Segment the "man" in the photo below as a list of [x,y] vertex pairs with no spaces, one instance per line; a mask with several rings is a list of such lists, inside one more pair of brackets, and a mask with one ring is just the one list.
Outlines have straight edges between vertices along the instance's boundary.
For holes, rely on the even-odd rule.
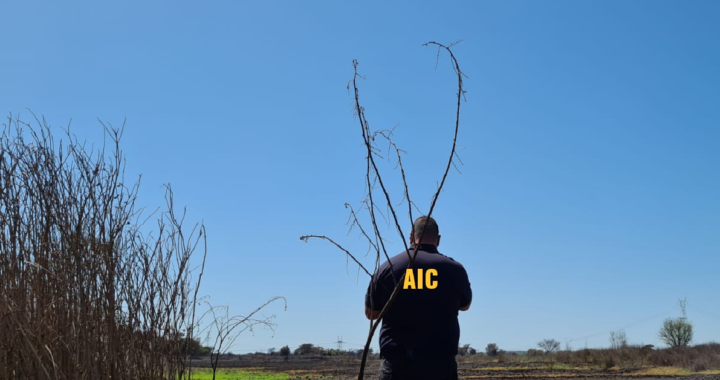
[[[397,297],[383,318],[380,334],[380,353],[383,360],[380,370],[380,380],[428,379],[437,380],[454,380],[458,378],[456,360],[460,332],[458,320],[458,310],[468,311],[472,300],[472,292],[466,271],[460,263],[438,252],[440,237],[438,225],[433,218],[423,216],[414,221],[410,235],[410,249],[391,258],[380,267],[371,280],[365,299],[365,313],[368,319],[377,319],[397,283],[401,283]],[[418,251],[412,269],[407,268],[416,247]]]

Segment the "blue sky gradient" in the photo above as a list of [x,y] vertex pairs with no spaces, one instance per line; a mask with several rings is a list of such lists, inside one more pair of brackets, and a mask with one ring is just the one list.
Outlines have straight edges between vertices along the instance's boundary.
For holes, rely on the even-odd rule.
[[[162,184],[171,183],[178,206],[188,206],[188,221],[205,221],[208,234],[208,262],[201,292],[236,314],[245,314],[275,295],[287,297],[288,309],[272,304],[264,315],[276,314],[276,335],[262,330],[240,337],[232,351],[240,353],[309,342],[329,347],[341,335],[347,348],[360,348],[368,329],[362,306],[368,279],[336,249],[323,241],[300,242],[299,235],[326,234],[361,256],[368,248],[355,231],[347,235],[345,201],[359,208],[364,192],[364,149],[347,84],[352,76],[352,59],[359,59],[361,97],[372,129],[395,129],[395,142],[408,153],[403,157],[414,202],[426,213],[449,152],[454,122],[456,82],[447,56],[441,54],[436,71],[436,49],[420,46],[430,40],[446,43],[464,40],[453,49],[467,77],[459,137],[460,173],[452,170],[435,212],[443,236],[440,251],[465,264],[476,296],[470,311],[461,314],[461,341],[482,350],[491,341],[508,350],[525,350],[550,337],[574,348],[609,346],[609,331],[625,329],[630,343],[663,345],[656,335],[664,318],[680,316],[677,299],[688,298],[688,317],[695,325],[695,342],[720,341],[720,175],[720,23],[720,4],[714,1],[578,1],[342,2],[76,2],[8,1],[0,5],[0,110],[31,120],[30,110],[45,117],[59,134],[72,118],[71,131],[96,146],[102,144],[103,130],[97,119],[118,127],[127,120],[122,146],[127,158],[127,179],[143,175],[139,204],[151,208],[164,205]],[[383,165],[396,203],[403,197],[393,161]],[[391,252],[400,252],[403,242],[387,228]]]

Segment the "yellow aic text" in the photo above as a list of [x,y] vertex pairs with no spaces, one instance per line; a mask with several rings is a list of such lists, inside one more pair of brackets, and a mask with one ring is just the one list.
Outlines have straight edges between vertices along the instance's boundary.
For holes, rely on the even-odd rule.
[[[433,280],[433,277],[438,275],[437,269],[429,269],[425,270],[425,272],[423,268],[418,268],[414,270],[412,269],[406,269],[406,271],[403,289],[433,289],[437,288],[438,284],[437,280]],[[417,276],[415,275],[415,271],[417,271]]]

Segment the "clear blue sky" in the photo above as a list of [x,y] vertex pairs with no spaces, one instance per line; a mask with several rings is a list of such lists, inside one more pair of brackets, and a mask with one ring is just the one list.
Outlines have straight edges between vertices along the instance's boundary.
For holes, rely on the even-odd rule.
[[[345,201],[357,207],[363,196],[364,153],[347,86],[355,57],[360,62],[361,94],[372,129],[398,126],[395,141],[408,152],[404,158],[414,201],[426,212],[449,150],[454,119],[454,77],[446,55],[435,70],[436,49],[420,47],[425,41],[463,42],[453,49],[467,78],[459,139],[462,174],[452,171],[435,213],[443,236],[440,251],[464,263],[476,295],[471,310],[461,314],[461,341],[482,350],[491,341],[508,350],[526,350],[545,338],[554,338],[575,348],[609,346],[609,331],[625,329],[630,343],[662,345],[656,335],[664,318],[680,316],[677,300],[686,297],[697,343],[720,340],[720,83],[720,4],[714,1],[628,1],[306,2],[284,1],[228,2],[49,2],[12,0],[0,4],[0,110],[30,119],[28,109],[45,116],[58,133],[72,118],[72,133],[99,145],[103,134],[98,118],[117,127],[127,118],[124,140],[128,179],[143,174],[139,204],[152,208],[163,205],[163,183],[173,184],[177,205],[188,207],[188,221],[204,220],[208,231],[208,263],[201,293],[243,315],[276,294],[287,298],[287,312],[277,303],[264,314],[277,314],[276,336],[261,330],[241,337],[232,351],[244,352],[309,342],[332,348],[339,335],[354,349],[365,341],[368,326],[362,310],[367,282],[335,247],[320,241],[300,242],[303,234],[328,234],[362,257],[367,247],[354,233],[347,236]],[[390,234],[392,252],[400,252],[403,243]],[[392,195],[400,202],[399,187],[392,186]]]

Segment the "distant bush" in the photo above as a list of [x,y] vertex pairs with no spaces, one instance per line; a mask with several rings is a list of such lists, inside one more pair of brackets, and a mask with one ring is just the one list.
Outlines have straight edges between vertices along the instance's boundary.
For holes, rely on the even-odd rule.
[[495,343],[489,343],[486,347],[485,351],[486,355],[493,357],[494,357],[498,356],[499,352],[499,349],[497,344]]
[[540,348],[544,350],[546,354],[552,353],[560,349],[560,342],[554,339],[545,339],[537,343]]
[[620,330],[616,331],[612,331],[610,334],[610,338],[611,348],[618,349],[627,347],[628,343],[627,344],[627,339],[626,332],[623,330]]
[[679,318],[671,319],[669,318],[664,321],[663,325],[658,334],[661,340],[669,346],[672,347],[684,347],[689,345],[693,337],[693,325],[684,318]]
[[319,352],[318,351],[316,347],[312,344],[308,343],[304,344],[301,344],[298,348],[294,350],[293,354],[296,355],[308,355],[318,353],[322,353],[322,348],[320,348]]
[[458,355],[463,356],[470,355],[474,355],[477,353],[476,349],[472,348],[469,343],[459,347],[458,348]]
[[555,360],[559,363],[571,363],[572,361],[571,359],[573,355],[573,351],[564,350],[566,351],[561,351],[555,354]]
[[530,348],[532,349],[528,349],[526,354],[527,356],[528,357],[533,358],[543,356],[544,352],[543,350],[534,349]]

